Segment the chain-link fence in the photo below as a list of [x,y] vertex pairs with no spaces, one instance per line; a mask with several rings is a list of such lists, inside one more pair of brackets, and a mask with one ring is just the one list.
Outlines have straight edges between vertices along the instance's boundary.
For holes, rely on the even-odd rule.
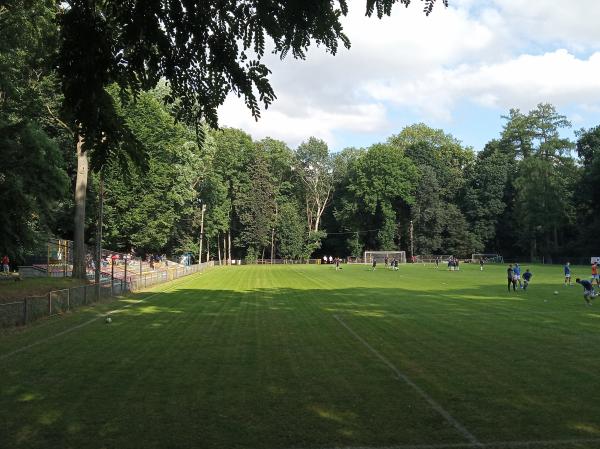
[[[192,274],[204,271],[208,268],[214,266],[214,262],[206,262],[198,265],[182,266],[165,266],[148,271],[129,275],[124,269],[121,277],[113,276],[107,280],[103,275],[103,280],[98,284],[84,285],[67,289],[52,291],[43,296],[32,296],[17,300],[10,300],[0,303],[0,328],[5,328],[23,325],[44,317],[55,316],[101,300],[121,295],[129,291],[135,291]],[[117,264],[111,262],[112,268]],[[125,267],[129,264],[124,262]]]

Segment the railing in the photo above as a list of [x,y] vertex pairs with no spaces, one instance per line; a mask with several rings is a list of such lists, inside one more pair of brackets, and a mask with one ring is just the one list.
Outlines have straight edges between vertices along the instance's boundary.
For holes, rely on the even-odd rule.
[[[257,264],[320,264],[322,260],[318,259],[258,259],[253,263]],[[251,262],[245,260],[243,264],[251,264]]]
[[31,296],[18,300],[11,300],[4,302],[0,302],[0,328],[5,328],[24,325],[44,317],[54,316],[101,300],[121,295],[129,291],[135,291],[203,271],[215,265],[212,261],[196,265],[176,267],[142,274],[119,279],[115,278],[103,281],[99,284],[89,284],[50,292],[43,296]]

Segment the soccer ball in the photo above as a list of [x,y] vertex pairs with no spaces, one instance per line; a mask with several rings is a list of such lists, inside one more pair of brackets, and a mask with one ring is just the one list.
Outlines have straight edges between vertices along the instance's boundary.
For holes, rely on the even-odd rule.
[[106,317],[105,322],[108,324],[110,324],[112,321],[111,317]]
[[558,291],[554,291],[554,295],[558,295],[560,293]]

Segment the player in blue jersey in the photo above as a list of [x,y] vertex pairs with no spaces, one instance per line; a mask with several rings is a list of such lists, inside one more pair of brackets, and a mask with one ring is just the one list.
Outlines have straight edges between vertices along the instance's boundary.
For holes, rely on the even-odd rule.
[[566,288],[567,284],[568,286],[572,286],[571,281],[571,275],[570,262],[567,262],[564,266],[564,277],[565,275],[564,285]]
[[592,304],[590,300],[596,296],[596,295],[591,282],[590,281],[586,279],[582,280],[578,278],[577,277],[576,282],[576,283],[580,284],[584,289],[584,300],[586,301],[587,305],[591,306]]
[[530,282],[533,275],[528,268],[525,272],[522,276],[523,278],[523,289],[526,290]]
[[513,270],[513,274],[516,282],[518,282],[520,288],[522,289],[523,287],[521,279],[521,268],[517,262]]

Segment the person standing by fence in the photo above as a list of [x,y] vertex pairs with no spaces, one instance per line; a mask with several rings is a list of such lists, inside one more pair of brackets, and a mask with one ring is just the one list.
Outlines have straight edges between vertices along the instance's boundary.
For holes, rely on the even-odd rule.
[[4,273],[8,273],[10,270],[10,260],[8,256],[9,255],[4,255],[2,259],[2,269]]

